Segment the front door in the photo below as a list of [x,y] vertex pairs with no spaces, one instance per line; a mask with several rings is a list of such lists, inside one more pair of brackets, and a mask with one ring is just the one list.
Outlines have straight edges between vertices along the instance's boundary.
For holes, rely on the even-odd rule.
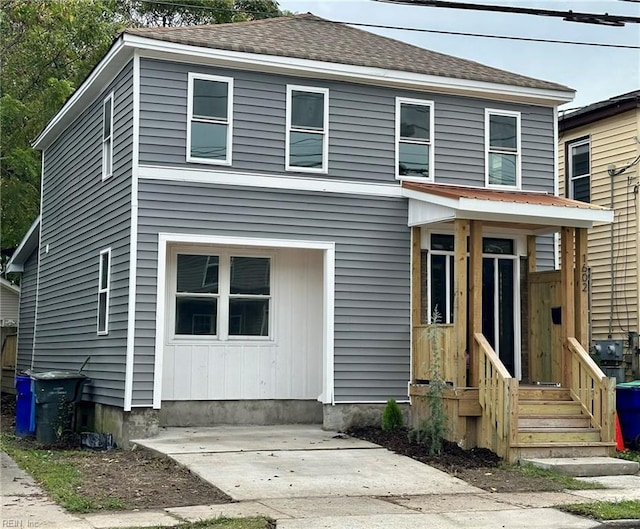
[[515,254],[514,241],[510,239],[483,238],[483,264],[482,323],[483,334],[499,356],[509,373],[520,379],[519,343],[518,260]]

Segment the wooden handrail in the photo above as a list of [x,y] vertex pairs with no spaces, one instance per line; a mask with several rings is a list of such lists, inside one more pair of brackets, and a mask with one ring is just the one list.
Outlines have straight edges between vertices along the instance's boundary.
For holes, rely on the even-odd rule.
[[474,357],[478,359],[479,365],[479,399],[482,410],[482,425],[480,437],[481,446],[492,450],[502,457],[508,458],[510,449],[517,441],[518,419],[518,380],[512,377],[482,333],[474,333]]
[[593,360],[575,337],[568,337],[567,342],[570,355],[570,390],[573,398],[580,402],[584,411],[590,416],[592,426],[601,430],[601,440],[607,442],[614,441],[615,431],[614,415],[615,409],[615,380],[607,377]]

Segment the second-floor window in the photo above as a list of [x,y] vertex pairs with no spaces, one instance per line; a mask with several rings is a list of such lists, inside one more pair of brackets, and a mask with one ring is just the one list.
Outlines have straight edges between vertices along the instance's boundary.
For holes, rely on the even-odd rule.
[[397,177],[401,178],[416,177],[420,178],[433,179],[433,135],[434,121],[433,102],[429,101],[401,98],[396,98],[396,141]]
[[110,274],[111,248],[100,251],[99,262],[98,295],[97,335],[108,335],[109,313],[110,283]]
[[103,102],[102,136],[102,178],[105,179],[112,175],[113,167],[113,100],[114,102],[113,92]]
[[287,85],[287,110],[286,155],[285,166],[286,170],[317,172],[327,172],[328,162],[328,89],[321,88]]
[[520,188],[521,184],[520,177],[520,113],[508,111],[487,109],[485,116],[486,168],[486,187],[497,187]]
[[190,73],[189,78],[188,101],[187,161],[226,165],[231,165],[232,155],[232,117],[233,79],[230,78]]
[[585,202],[590,202],[590,140],[586,138],[567,144],[567,170],[569,198]]

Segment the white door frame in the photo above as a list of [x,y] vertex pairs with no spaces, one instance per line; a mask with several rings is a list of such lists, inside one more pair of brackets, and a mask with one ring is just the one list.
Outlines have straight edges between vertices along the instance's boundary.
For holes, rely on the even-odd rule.
[[293,248],[323,251],[323,384],[323,392],[317,399],[324,404],[334,404],[334,311],[335,289],[335,241],[318,241],[250,238],[172,233],[158,233],[158,246],[156,310],[155,355],[153,393],[153,409],[160,409],[162,398],[162,382],[165,335],[166,312],[167,256],[167,248],[169,244],[196,244],[269,248]]

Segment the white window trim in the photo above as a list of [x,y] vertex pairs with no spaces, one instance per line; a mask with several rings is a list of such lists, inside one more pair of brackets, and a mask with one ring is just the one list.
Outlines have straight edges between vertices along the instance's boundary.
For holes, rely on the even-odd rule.
[[[216,342],[271,342],[275,340],[274,331],[275,327],[274,294],[275,287],[274,283],[275,253],[242,249],[232,250],[215,247],[178,245],[171,248],[170,253],[170,270],[171,270],[166,328],[167,332],[166,341],[170,345],[193,343],[198,344]],[[216,335],[181,335],[175,333],[175,318],[177,291],[177,256],[184,255],[214,255],[218,257],[218,293],[205,295],[191,294],[187,293],[186,296],[214,298],[218,301],[216,328]],[[228,331],[229,317],[229,301],[235,298],[269,299],[269,327],[267,336],[231,336]],[[270,258],[269,278],[270,290],[270,295],[230,295],[230,263],[231,257],[245,257]]]
[[591,158],[590,137],[588,137],[573,141],[567,141],[566,146],[567,144],[567,174],[568,180],[567,184],[568,188],[568,197],[575,200],[573,183],[576,178],[573,172],[572,149],[584,145],[588,145],[589,149],[589,171],[585,174],[579,175],[578,179],[587,178],[589,179],[589,195],[590,199],[589,202],[591,202]]
[[[328,154],[329,132],[329,89],[325,88],[297,85],[287,85],[286,100],[286,126],[285,149],[285,170],[288,171],[326,174],[328,171]],[[306,129],[294,130],[294,132],[298,132],[313,133],[322,135],[323,139],[322,164],[322,168],[309,168],[290,165],[290,135],[291,131],[292,95],[292,91],[296,91],[323,94],[324,98],[323,119],[323,123],[324,127],[322,132],[311,131]]]
[[[109,247],[100,251],[99,258],[98,292],[97,299],[97,335],[108,335],[109,329],[109,320],[110,288],[111,262],[111,248]],[[105,315],[105,327],[102,331],[100,328],[100,298],[101,294],[106,294]],[[101,285],[103,270],[103,255],[108,254],[108,260],[107,279],[105,288]]]
[[[114,140],[114,93],[112,92],[103,100],[102,111],[102,129],[101,133],[102,139],[102,180],[106,180],[113,175],[113,162]],[[110,135],[105,138],[104,133],[105,109],[106,105],[110,100],[110,116],[107,117],[110,121]],[[108,141],[108,153],[109,161],[108,166],[110,170],[107,173],[107,155],[106,151],[107,145]]]
[[[506,189],[510,190],[522,188],[521,164],[522,156],[521,133],[521,112],[513,111],[485,108],[485,187],[495,189]],[[490,149],[490,117],[494,115],[516,117],[517,148],[515,153],[511,151],[493,150]],[[501,154],[510,154],[516,156],[516,184],[513,186],[508,185],[492,184],[489,181],[489,156],[490,152]]]
[[[188,76],[187,115],[187,130],[186,161],[195,163],[232,166],[233,112],[234,107],[233,104],[234,82],[233,78],[189,72]],[[227,84],[227,118],[226,123],[219,120],[200,120],[204,123],[227,124],[226,151],[226,155],[225,159],[217,159],[194,157],[191,154],[191,124],[193,120],[193,88],[195,80],[205,80],[219,82]]]
[[[425,100],[402,97],[396,97],[395,120],[395,179],[403,181],[428,182],[433,182],[435,173],[435,112],[435,103],[431,100]],[[429,178],[399,175],[399,155],[401,119],[401,108],[402,104],[409,104],[413,105],[426,106],[430,108],[430,137],[428,142],[421,141],[407,142],[408,143],[424,144],[429,145]]]

